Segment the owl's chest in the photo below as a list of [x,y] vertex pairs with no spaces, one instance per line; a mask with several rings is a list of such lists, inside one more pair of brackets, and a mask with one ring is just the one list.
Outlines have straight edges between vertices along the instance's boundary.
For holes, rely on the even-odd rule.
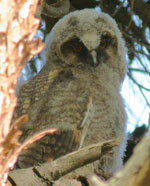
[[120,131],[123,131],[125,121],[125,117],[122,99],[119,93],[119,91],[117,87],[112,83],[107,82],[103,83],[101,82],[97,82],[92,85],[91,84],[90,90],[92,98],[92,105],[93,103],[92,111],[92,115],[87,135],[85,142],[85,146],[92,143],[96,143],[100,141],[108,140],[114,138],[116,138],[120,133]]

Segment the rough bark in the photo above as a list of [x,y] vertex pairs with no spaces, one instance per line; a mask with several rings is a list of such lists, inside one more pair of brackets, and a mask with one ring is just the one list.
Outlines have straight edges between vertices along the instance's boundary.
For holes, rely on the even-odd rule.
[[[44,186],[53,184],[57,186],[65,184],[75,186],[81,184],[76,180],[71,179],[71,180],[60,178],[65,174],[70,171],[83,165],[99,158],[99,155],[103,155],[110,150],[113,146],[117,144],[113,141],[108,141],[110,142],[106,142],[90,146],[75,152],[69,154],[52,162],[44,164],[40,166],[37,166],[33,168],[24,169],[12,171],[10,174],[11,185],[26,186],[33,185]],[[117,173],[110,179],[107,181],[100,180],[97,176],[87,177],[88,186],[150,186],[150,142],[149,144],[150,139],[150,135],[144,137],[141,141],[136,147],[134,151],[133,155],[125,165],[123,169]],[[54,180],[60,179],[59,181],[54,182]],[[71,165],[67,164],[71,161]]]
[[116,146],[120,143],[119,142],[118,140],[112,140],[105,142],[96,144],[83,148],[79,150],[66,155],[54,161],[45,163],[38,166],[33,167],[25,169],[20,169],[10,172],[9,177],[12,184],[14,183],[19,186],[25,186],[34,185],[43,186],[47,184],[51,185],[54,180],[58,180],[59,178],[72,171],[80,167],[97,160],[101,157],[108,153],[112,150],[112,147]]

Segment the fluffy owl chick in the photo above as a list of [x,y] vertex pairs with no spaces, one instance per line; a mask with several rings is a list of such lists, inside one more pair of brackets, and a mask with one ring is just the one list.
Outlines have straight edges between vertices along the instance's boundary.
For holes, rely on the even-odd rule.
[[47,38],[47,46],[46,51],[43,55],[46,63],[44,67],[39,74],[23,85],[20,91],[18,104],[15,111],[14,119],[24,114],[29,114],[29,121],[22,126],[23,134],[20,141],[23,141],[36,132],[49,127],[53,127],[58,129],[57,133],[53,135],[48,135],[34,144],[19,157],[18,163],[18,167],[28,167],[35,164],[53,160],[80,147],[107,140],[112,139],[120,138],[122,141],[120,146],[114,149],[114,154],[105,158],[100,161],[100,169],[112,172],[121,167],[122,161],[122,157],[125,147],[125,131],[126,115],[124,109],[123,101],[120,94],[120,88],[126,72],[126,49],[120,32],[115,21],[111,17],[104,13],[98,13],[92,9],[86,9],[79,11],[75,11],[65,16],[56,24]]

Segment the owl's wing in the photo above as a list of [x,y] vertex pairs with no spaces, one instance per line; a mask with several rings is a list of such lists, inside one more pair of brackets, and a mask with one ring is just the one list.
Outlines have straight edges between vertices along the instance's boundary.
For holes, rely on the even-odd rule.
[[59,71],[55,70],[57,71],[54,71],[50,72],[45,75],[40,76],[40,74],[39,74],[35,77],[31,79],[25,84],[22,86],[19,92],[19,97],[17,105],[14,113],[12,122],[20,116],[24,114],[27,114],[29,109],[35,101],[39,101],[44,96],[45,92],[47,92],[49,88],[57,78],[59,74]]
[[23,114],[29,114],[29,122],[25,123],[22,128],[23,132],[23,136],[21,137],[21,141],[24,141],[27,137],[32,135],[36,132],[50,127],[57,128],[58,132],[52,135],[48,135],[43,138],[35,143],[20,156],[18,162],[18,167],[28,167],[38,163],[42,163],[46,161],[50,161],[59,157],[69,152],[76,150],[81,147],[85,137],[88,126],[90,123],[90,116],[92,108],[92,100],[90,94],[86,88],[85,90],[83,85],[74,77],[70,71],[53,71],[43,75],[43,74],[38,76],[31,80],[25,85],[21,89],[19,97],[18,105],[14,115],[14,119]]

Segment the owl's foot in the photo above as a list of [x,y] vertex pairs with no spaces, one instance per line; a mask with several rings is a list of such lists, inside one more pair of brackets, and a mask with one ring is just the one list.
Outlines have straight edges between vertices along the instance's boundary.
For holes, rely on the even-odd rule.
[[107,180],[111,177],[114,175],[101,169],[97,169],[97,171],[95,168],[94,173],[103,180]]

